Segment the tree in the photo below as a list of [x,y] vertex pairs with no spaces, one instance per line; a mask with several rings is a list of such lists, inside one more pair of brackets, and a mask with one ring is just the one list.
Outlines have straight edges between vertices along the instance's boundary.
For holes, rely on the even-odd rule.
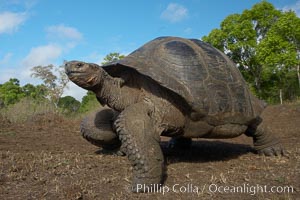
[[300,75],[299,71],[300,61],[300,18],[298,18],[294,12],[284,12],[281,16],[274,24],[270,29],[265,39],[261,43],[259,47],[258,56],[262,63],[266,66],[264,70],[264,76],[267,77],[265,80],[269,80],[271,76],[277,81],[275,85],[277,94],[279,93],[280,101],[282,104],[283,98],[288,99],[293,99],[300,94]]
[[19,80],[15,78],[12,78],[8,80],[10,81],[5,82],[4,84],[0,85],[0,99],[2,106],[7,106],[11,104],[17,103],[20,99],[24,97],[25,95],[22,90],[22,88],[20,85]]
[[46,96],[47,92],[47,90],[46,86],[42,84],[40,85],[35,86],[29,83],[25,85],[22,88],[22,90],[26,97],[31,97],[32,99],[39,100],[44,100]]
[[104,61],[101,63],[102,65],[112,62],[119,60],[125,57],[125,56],[119,53],[113,52],[114,53],[109,53],[109,54],[105,56]]
[[80,105],[81,105],[79,101],[77,101],[74,97],[70,96],[64,96],[66,97],[61,97],[58,102],[58,107],[62,109],[64,111],[62,112],[68,113],[72,113],[77,112],[80,107]]
[[[43,80],[45,87],[46,85],[47,91],[47,98],[57,107],[58,102],[64,91],[64,90],[67,86],[67,84],[69,80],[67,76],[61,68],[56,68],[52,65],[47,65],[49,66],[37,66],[32,68],[31,70],[33,71],[31,75],[33,77]],[[54,72],[58,73],[58,76],[55,75]]]
[[89,111],[94,108],[98,106],[99,106],[99,102],[98,102],[96,97],[94,93],[90,91],[87,92],[87,93],[82,99],[81,105],[79,109],[79,112],[83,113]]
[[46,89],[47,88],[43,85],[39,85],[35,86],[29,83],[23,86],[20,86],[20,84],[19,80],[15,78],[11,78],[11,79],[3,84],[0,85],[0,107],[8,106],[9,105],[14,104],[20,101],[22,98],[27,97],[31,98],[31,99],[40,101],[45,99]]
[[[211,44],[225,53],[235,62],[246,80],[255,93],[260,97],[273,101],[275,97],[275,93],[283,88],[289,91],[285,94],[292,93],[294,86],[294,80],[299,63],[299,20],[294,13],[290,12],[286,13],[275,9],[273,5],[265,1],[254,5],[250,10],[246,10],[239,14],[230,15],[223,20],[219,29],[214,29],[208,36],[204,36],[202,39]],[[285,95],[288,99],[296,95]],[[287,80],[292,78],[293,81]],[[298,81],[300,76],[299,74]]]

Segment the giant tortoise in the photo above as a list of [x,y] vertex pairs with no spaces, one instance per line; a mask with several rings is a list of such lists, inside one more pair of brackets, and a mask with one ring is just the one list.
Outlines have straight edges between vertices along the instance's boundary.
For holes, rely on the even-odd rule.
[[127,156],[133,168],[133,178],[132,182],[133,190],[138,192],[138,183],[149,187],[162,183],[164,168],[164,158],[160,145],[160,136],[172,137],[176,148],[176,141],[188,141],[192,138],[232,138],[244,134],[253,138],[254,148],[258,153],[268,155],[279,155],[283,153],[279,140],[274,137],[263,123],[260,115],[266,106],[264,102],[252,95],[236,65],[224,54],[210,45],[197,39],[187,39],[176,37],[159,37],[147,43],[124,58],[115,62],[102,66],[96,64],[77,61],[70,61],[65,64],[66,73],[71,81],[83,88],[94,92],[100,103],[109,107],[85,118],[81,125],[81,133],[89,142],[107,149],[120,148]]

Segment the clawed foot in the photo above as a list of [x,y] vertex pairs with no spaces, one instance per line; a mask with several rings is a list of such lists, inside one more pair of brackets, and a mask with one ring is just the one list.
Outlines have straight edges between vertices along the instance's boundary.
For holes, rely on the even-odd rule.
[[284,150],[280,142],[280,140],[273,135],[272,135],[270,130],[266,127],[261,125],[257,128],[256,132],[253,133],[252,138],[253,136],[254,147],[257,152],[259,155],[272,156],[285,156]]
[[278,144],[265,148],[258,150],[257,149],[257,153],[260,155],[271,156],[285,156],[285,154],[284,150],[279,142]]

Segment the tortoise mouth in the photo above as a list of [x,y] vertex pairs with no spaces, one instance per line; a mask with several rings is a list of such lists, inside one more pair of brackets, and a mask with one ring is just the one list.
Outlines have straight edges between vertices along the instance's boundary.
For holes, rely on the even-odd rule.
[[76,71],[68,71],[64,72],[69,76],[72,75],[81,74],[84,72]]
[[66,75],[70,77],[71,76],[84,75],[85,73],[85,72],[77,70],[69,69],[65,69],[65,71]]
[[85,86],[86,73],[84,72],[76,71],[70,70],[72,71],[67,71],[65,72],[69,79],[74,83],[82,87],[84,84]]

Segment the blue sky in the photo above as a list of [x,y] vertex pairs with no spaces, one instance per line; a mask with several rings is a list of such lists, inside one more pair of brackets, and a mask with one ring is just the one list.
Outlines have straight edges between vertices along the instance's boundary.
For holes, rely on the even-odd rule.
[[[234,1],[209,0],[108,0],[15,0],[0,0],[0,84],[13,77],[18,78],[22,85],[29,83],[37,84],[39,81],[30,77],[30,69],[35,66],[53,64],[59,67],[66,60],[82,60],[88,62],[100,63],[105,55],[112,52],[118,52],[126,55],[150,40],[160,36],[176,36],[190,38],[200,38],[219,26],[222,20],[231,13],[241,13],[244,9],[249,9],[260,0]],[[286,10],[293,9],[300,17],[300,0],[269,0],[277,9]],[[80,100],[86,92],[71,83],[64,95],[71,95]]]

